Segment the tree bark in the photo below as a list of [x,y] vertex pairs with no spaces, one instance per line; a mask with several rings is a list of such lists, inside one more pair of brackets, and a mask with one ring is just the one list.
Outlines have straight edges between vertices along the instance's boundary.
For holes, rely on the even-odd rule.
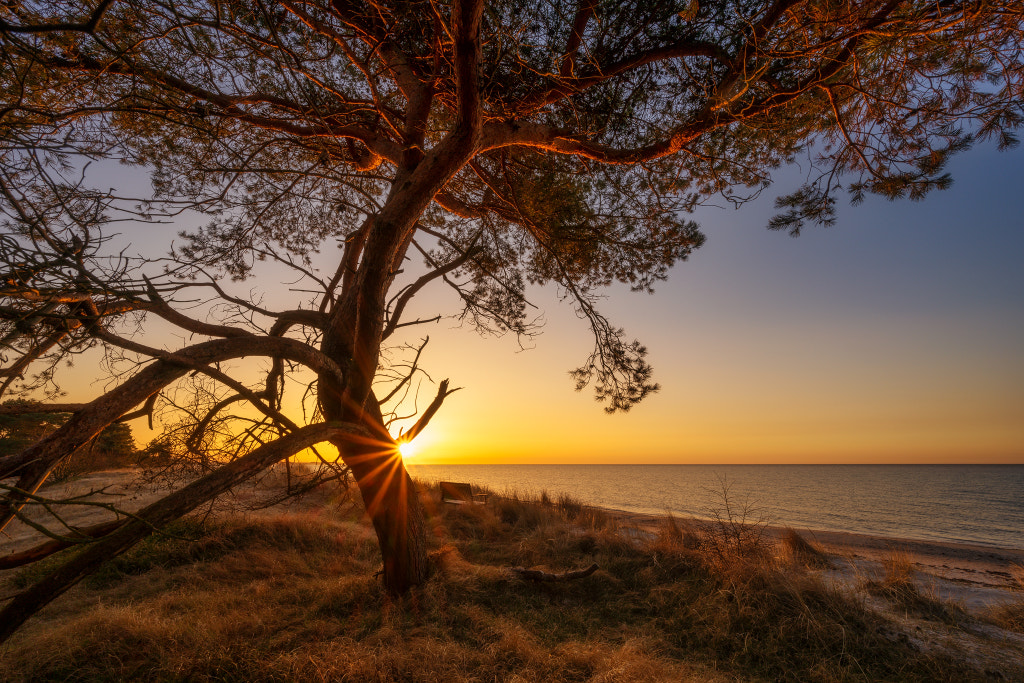
[[344,462],[351,470],[376,533],[383,561],[383,585],[390,594],[400,595],[428,579],[425,525],[418,493],[405,467],[394,440],[385,427],[379,404],[372,392],[372,382],[377,370],[386,309],[385,294],[394,277],[393,264],[400,260],[401,245],[412,228],[413,220],[384,220],[377,215],[369,231],[366,250],[350,291],[344,293],[325,330],[321,350],[346,370],[344,385],[322,372],[318,384],[318,396],[322,413],[326,418],[361,424],[374,434],[373,438],[336,444]]
[[[376,399],[370,391],[362,407],[353,405],[350,396],[331,378],[320,374],[320,408],[327,419],[340,419],[361,424],[374,435],[369,438],[335,443],[345,464],[349,468],[360,491],[366,511],[374,526],[383,561],[383,585],[390,594],[399,595],[426,581],[428,574],[424,517],[417,490],[405,467],[394,440],[385,428]],[[343,340],[339,343],[336,336],[326,333],[322,351],[338,359],[340,364],[351,357]],[[360,374],[361,359],[349,364],[349,385],[353,383],[351,376]],[[376,352],[372,358],[376,366]]]
[[376,440],[368,440],[363,443],[350,441],[344,446],[343,460],[350,468],[360,490],[366,511],[374,526],[381,552],[383,564],[382,581],[386,590],[393,595],[400,595],[425,582],[429,576],[428,569],[424,515],[417,488],[407,471],[395,444]]

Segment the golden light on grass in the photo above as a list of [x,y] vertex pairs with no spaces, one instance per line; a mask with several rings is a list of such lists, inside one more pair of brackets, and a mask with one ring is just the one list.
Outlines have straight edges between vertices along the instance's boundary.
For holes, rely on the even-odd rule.
[[[271,678],[286,680],[494,680],[506,678],[512,661],[523,680],[574,681],[584,669],[595,679],[640,683],[655,681],[805,680],[827,683],[844,680],[985,680],[984,668],[1000,672],[1003,680],[1023,680],[1012,641],[973,634],[955,620],[907,621],[904,605],[880,600],[878,610],[843,593],[807,566],[777,561],[770,537],[746,547],[726,542],[719,523],[699,524],[667,519],[658,534],[636,536],[620,533],[620,520],[564,495],[556,501],[493,494],[487,506],[442,506],[437,486],[420,487],[419,493],[436,513],[439,548],[434,554],[437,570],[419,603],[393,602],[373,574],[381,564],[374,531],[357,507],[345,510],[331,502],[346,489],[337,483],[305,498],[300,507],[258,519],[224,512],[208,518],[184,520],[117,560],[111,571],[81,582],[75,599],[52,604],[45,621],[13,638],[0,659],[0,680],[59,680],[70,671],[87,680],[110,680],[130,667],[138,679],[153,679],[167,671],[184,671],[199,679],[229,670],[240,680]],[[525,563],[562,570],[591,561],[602,567],[593,576],[557,587],[559,600],[543,599],[543,587],[510,582],[507,566]],[[1020,607],[993,616],[1006,628],[1020,628]],[[185,552],[182,537],[197,538],[210,551],[197,558]],[[918,623],[928,630],[931,646],[910,647],[900,633],[919,638]],[[970,649],[970,658],[959,648],[939,646],[948,637]],[[398,457],[390,457],[377,474],[387,476]],[[907,558],[896,555],[890,564],[899,571]],[[628,584],[650,597],[638,603]],[[289,581],[271,580],[280,572],[289,572]],[[482,648],[477,634],[486,634],[490,644]],[[239,628],[239,623],[255,623],[259,629]]]

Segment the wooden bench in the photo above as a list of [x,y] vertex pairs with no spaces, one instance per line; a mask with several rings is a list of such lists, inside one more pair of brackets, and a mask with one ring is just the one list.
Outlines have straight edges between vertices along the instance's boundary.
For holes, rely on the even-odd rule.
[[441,494],[441,502],[457,505],[468,504],[485,504],[489,495],[485,493],[474,493],[472,485],[468,483],[450,482],[439,482],[439,486]]

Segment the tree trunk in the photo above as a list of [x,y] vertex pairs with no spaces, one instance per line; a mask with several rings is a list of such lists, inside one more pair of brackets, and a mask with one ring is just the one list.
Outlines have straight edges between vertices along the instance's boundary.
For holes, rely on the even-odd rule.
[[[354,287],[359,291],[340,304],[324,334],[321,350],[347,369],[344,386],[324,373],[319,374],[318,397],[324,418],[363,424],[376,437],[371,439],[336,443],[344,462],[352,472],[377,535],[383,562],[383,584],[390,594],[399,595],[428,579],[426,540],[422,508],[417,491],[405,467],[394,440],[385,427],[380,407],[371,390],[379,359],[381,338],[386,309],[384,296],[392,278],[392,245],[373,231],[367,243],[376,248],[364,256]],[[381,228],[378,221],[373,228],[386,233],[393,241],[400,241],[402,234],[399,230]]]
[[325,373],[319,374],[318,400],[325,419],[360,423],[380,436],[367,443],[337,443],[344,462],[352,471],[377,534],[383,561],[383,583],[391,594],[401,594],[427,580],[426,538],[422,510],[418,495],[391,436],[387,432],[372,387],[378,368],[383,330],[388,313],[386,295],[398,272],[418,219],[437,192],[470,158],[478,127],[449,136],[436,153],[397,174],[384,208],[366,224],[366,239],[357,258],[359,265],[337,302],[324,329],[321,351],[346,370],[343,384]]
[[383,583],[387,591],[395,596],[405,593],[411,588],[425,582],[428,577],[424,515],[417,488],[409,475],[395,446],[378,441],[374,443],[344,444],[343,459],[350,468],[359,487],[366,510],[374,526],[383,560]]
[[[394,440],[383,425],[383,419],[374,396],[367,397],[365,408],[341,407],[348,402],[334,379],[321,374],[319,384],[321,409],[326,418],[361,423],[373,434],[373,438],[335,442],[345,464],[349,467],[360,490],[366,511],[374,526],[383,560],[383,583],[387,591],[397,596],[425,582],[428,577],[424,515],[417,490],[405,467]],[[344,359],[345,354],[332,347],[332,336],[325,332],[324,352]],[[359,373],[357,363],[350,363],[349,368],[351,374]]]

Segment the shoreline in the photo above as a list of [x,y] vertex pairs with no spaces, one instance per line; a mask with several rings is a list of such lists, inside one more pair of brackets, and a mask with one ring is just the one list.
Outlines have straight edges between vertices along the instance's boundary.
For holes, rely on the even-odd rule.
[[[818,546],[835,560],[833,569],[824,571],[830,579],[847,587],[855,588],[867,578],[874,578],[882,574],[884,561],[895,553],[904,553],[910,557],[920,583],[943,599],[958,603],[970,610],[977,611],[1024,599],[1024,549],[977,545],[952,541],[925,541],[902,538],[892,538],[845,531],[833,531],[792,527],[805,539]],[[666,515],[634,512],[601,506],[590,506],[611,516],[622,526],[635,528],[644,533],[656,534]],[[764,526],[768,535],[777,539],[788,527],[768,524]],[[702,522],[707,520],[677,516],[677,519],[691,519]]]
[[[728,465],[720,472],[717,465],[418,465],[414,462],[407,465],[414,477],[428,483],[445,480],[473,482],[495,493],[534,497],[546,492],[551,500],[564,496],[584,504],[658,516],[670,513],[680,516],[703,518],[722,508],[724,492],[730,504],[749,507],[755,518],[765,514],[767,523],[826,532],[852,533],[919,542],[956,543],[1004,549],[1024,550],[1020,500],[1024,485],[1024,464],[1000,466],[1007,474],[996,474],[988,465]],[[897,468],[901,475],[885,474],[886,468]],[[743,471],[725,472],[733,466]]]

